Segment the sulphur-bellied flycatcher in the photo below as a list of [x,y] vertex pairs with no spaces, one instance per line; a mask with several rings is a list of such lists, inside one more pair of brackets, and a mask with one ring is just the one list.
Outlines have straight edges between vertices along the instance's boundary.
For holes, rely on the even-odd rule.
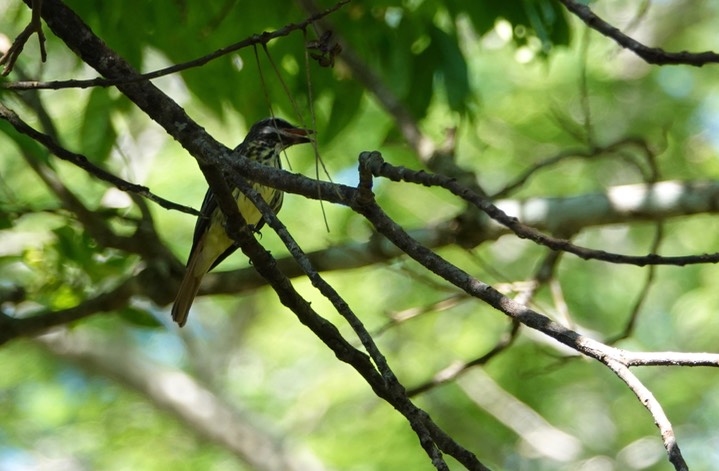
[[[201,212],[195,226],[193,242],[184,276],[172,308],[172,319],[182,327],[186,322],[190,308],[197,293],[204,275],[237,249],[237,245],[227,234],[225,230],[226,218],[219,208],[213,192],[209,188],[202,203]],[[296,127],[279,118],[267,118],[254,124],[243,142],[235,149],[235,153],[268,166],[281,168],[280,155],[282,151],[295,144],[310,142],[311,131]],[[237,201],[239,210],[248,225],[253,226],[254,230],[258,230],[265,224],[261,213],[249,199],[237,188],[233,188],[232,193]],[[252,182],[253,187],[276,213],[280,210],[283,200],[283,191]]]

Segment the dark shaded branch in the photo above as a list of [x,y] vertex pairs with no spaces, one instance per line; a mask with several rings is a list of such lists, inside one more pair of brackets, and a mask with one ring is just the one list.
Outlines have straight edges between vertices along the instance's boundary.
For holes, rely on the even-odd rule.
[[[295,241],[267,204],[246,182],[236,181],[237,186],[246,194],[261,211],[268,225],[276,231],[290,251],[297,262],[316,288],[333,303],[336,309],[347,321],[353,329],[370,355],[382,377],[387,393],[391,399],[387,399],[397,410],[405,416],[418,436],[421,444],[437,469],[449,469],[436,447],[455,458],[469,470],[484,470],[488,469],[478,461],[475,455],[460,445],[434,423],[428,415],[412,403],[405,390],[404,386],[400,383],[373,339],[360,320],[346,303],[332,287],[322,279]],[[369,186],[361,187],[357,194],[357,201],[364,201],[371,197]]]
[[608,37],[624,48],[630,50],[648,63],[658,65],[671,65],[682,64],[700,67],[707,64],[719,63],[719,54],[712,51],[694,53],[686,51],[678,52],[669,52],[659,48],[649,47],[630,37],[595,14],[588,6],[573,0],[557,0],[591,28]]
[[[483,211],[491,218],[509,229],[520,238],[527,239],[555,250],[559,250],[571,253],[585,260],[594,259],[601,260],[612,263],[629,264],[640,266],[653,265],[673,265],[682,266],[690,264],[709,263],[719,263],[719,253],[673,257],[650,254],[643,256],[634,256],[611,253],[601,250],[594,250],[574,245],[569,241],[548,236],[520,222],[518,218],[509,216],[503,211],[482,196],[461,185],[454,179],[439,175],[413,171],[403,167],[393,166],[385,162],[378,152],[370,153],[364,152],[363,157],[374,175],[388,178],[393,181],[403,181],[420,184],[426,186],[439,186],[462,198]],[[566,230],[572,231],[573,227]]]
[[110,184],[123,191],[137,194],[146,198],[169,210],[176,210],[197,216],[201,213],[195,209],[178,204],[158,196],[151,192],[147,187],[129,182],[93,164],[86,156],[72,152],[62,147],[50,136],[37,131],[25,122],[13,111],[0,102],[0,118],[8,122],[20,133],[26,135],[45,146],[52,154],[79,167],[95,177]]
[[137,289],[134,277],[124,281],[112,290],[85,301],[74,307],[58,311],[44,310],[30,314],[28,317],[14,318],[0,312],[0,345],[19,337],[25,337],[35,335],[54,327],[62,326],[95,314],[113,311],[127,305],[130,298]]
[[[679,471],[687,469],[676,442],[671,425],[659,404],[650,393],[629,371],[628,366],[621,362],[621,351],[586,337],[553,321],[547,317],[511,299],[504,296],[491,286],[478,280],[433,252],[417,243],[374,202],[359,204],[352,207],[362,214],[374,225],[377,230],[394,243],[404,252],[427,269],[471,295],[483,301],[513,319],[554,339],[580,353],[596,360],[608,367],[628,385],[649,411],[659,428],[670,460]],[[360,165],[368,165],[376,169],[375,165],[381,158],[375,153],[363,153],[360,157]]]
[[0,65],[6,65],[1,75],[6,76],[13,70],[14,66],[22,51],[28,39],[35,33],[38,35],[38,39],[41,56],[41,61],[45,62],[47,58],[47,53],[45,47],[46,38],[42,29],[42,25],[40,20],[43,0],[32,0],[31,6],[32,12],[31,21],[13,42],[11,46],[0,59]]
[[[436,468],[442,470],[448,469],[436,451],[427,434],[421,430],[426,427],[424,420],[415,420],[419,410],[408,402],[401,403],[382,377],[376,370],[369,357],[356,349],[342,337],[336,327],[317,313],[304,298],[295,291],[290,282],[277,268],[273,258],[255,239],[246,226],[235,223],[228,218],[227,232],[239,245],[243,252],[251,261],[256,270],[265,278],[275,291],[282,303],[295,313],[299,321],[308,327],[334,352],[338,359],[351,365],[367,382],[376,394],[391,404],[407,417],[411,417],[410,423],[420,439],[421,444],[432,458]],[[480,465],[470,465],[467,469],[486,469]]]
[[0,83],[0,87],[13,90],[44,89],[52,89],[105,87],[154,79],[204,65],[216,59],[241,49],[260,44],[265,45],[274,39],[288,35],[295,31],[304,30],[312,23],[336,11],[351,0],[341,0],[331,7],[312,15],[301,22],[288,24],[276,31],[255,34],[242,41],[220,49],[201,57],[183,63],[177,64],[151,72],[136,75],[132,77],[108,78],[99,78],[84,80],[74,80],[43,82],[33,81],[21,81]]

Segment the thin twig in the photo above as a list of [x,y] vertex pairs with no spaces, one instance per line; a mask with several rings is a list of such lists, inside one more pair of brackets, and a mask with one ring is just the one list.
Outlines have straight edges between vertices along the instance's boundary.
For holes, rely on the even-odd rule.
[[[408,390],[409,397],[425,392],[447,382],[454,381],[473,367],[485,365],[493,358],[510,347],[518,336],[520,324],[517,320],[513,320],[510,328],[495,345],[491,350],[477,358],[463,363],[457,362],[438,372],[428,381]],[[561,252],[549,251],[538,268],[533,279],[529,284],[529,288],[520,291],[514,301],[523,305],[529,305],[538,289],[553,279],[553,274],[561,256]]]
[[712,51],[694,53],[686,51],[678,52],[669,52],[659,48],[649,47],[630,37],[617,28],[596,15],[588,6],[573,0],[558,0],[571,12],[578,17],[591,28],[615,41],[621,46],[633,52],[648,63],[658,65],[682,64],[700,67],[707,64],[719,63],[719,54]]
[[[682,471],[686,469],[680,450],[676,443],[671,426],[658,403],[647,389],[636,380],[622,361],[622,351],[593,340],[561,325],[541,314],[504,296],[491,286],[476,279],[458,267],[450,263],[437,254],[417,243],[375,203],[364,202],[353,207],[370,221],[378,231],[393,242],[409,256],[426,268],[471,295],[481,300],[515,320],[554,339],[580,353],[606,365],[626,383],[648,409],[660,430],[670,460],[678,470]],[[376,174],[378,158],[371,153],[363,153],[360,158],[361,165],[371,166]]]
[[650,413],[660,431],[661,438],[667,453],[669,461],[674,465],[676,471],[688,471],[688,467],[684,459],[678,446],[672,425],[660,404],[649,389],[631,372],[627,366],[613,359],[606,359],[603,363],[609,367],[631,390]]
[[641,139],[629,137],[620,139],[610,144],[603,146],[590,147],[589,149],[572,149],[564,150],[552,156],[535,163],[528,168],[521,174],[494,194],[489,197],[493,200],[505,197],[526,184],[528,180],[541,170],[543,170],[570,159],[586,159],[602,157],[608,157],[626,147],[640,147],[646,149],[646,143]]
[[362,157],[372,173],[377,176],[382,176],[393,181],[402,181],[419,184],[426,186],[439,186],[479,208],[494,220],[508,228],[520,238],[527,239],[555,250],[559,250],[571,253],[585,260],[594,259],[620,264],[628,264],[640,266],[655,265],[670,265],[683,266],[691,264],[719,263],[719,252],[710,254],[681,256],[661,256],[657,254],[650,254],[642,256],[632,256],[591,249],[574,245],[569,241],[548,236],[522,223],[515,217],[509,216],[487,199],[460,184],[456,180],[440,175],[414,171],[398,166],[393,166],[385,162],[378,152],[364,152]]
[[177,64],[151,72],[118,78],[98,78],[86,80],[74,80],[43,82],[33,81],[10,82],[0,83],[0,87],[15,90],[40,89],[53,89],[103,87],[140,82],[154,79],[204,65],[213,60],[244,48],[260,44],[265,45],[272,40],[281,37],[286,36],[295,31],[304,29],[310,24],[336,11],[351,0],[340,0],[333,6],[310,16],[301,22],[288,24],[277,30],[253,35],[239,42],[217,50],[210,54],[183,63]]
[[151,192],[147,187],[129,182],[93,164],[86,156],[72,152],[62,147],[51,137],[34,129],[26,123],[14,112],[0,103],[0,118],[8,122],[19,132],[30,137],[43,145],[52,153],[63,160],[67,161],[86,171],[95,177],[111,184],[123,191],[137,194],[146,198],[169,210],[174,210],[198,216],[199,212],[192,208],[178,204],[158,196]]
[[32,12],[31,21],[18,36],[14,41],[11,46],[0,59],[0,65],[6,65],[1,75],[7,76],[13,69],[27,41],[33,33],[37,33],[42,63],[47,61],[47,53],[45,47],[46,39],[42,28],[41,19],[41,15],[43,0],[32,0],[31,8]]
[[[423,447],[438,470],[449,470],[424,420],[424,415],[408,398],[403,387],[392,370],[371,336],[357,316],[331,285],[326,282],[312,266],[309,260],[294,239],[273,212],[269,206],[249,184],[239,177],[234,177],[234,183],[253,203],[262,213],[266,222],[280,237],[285,245],[313,284],[332,304],[339,314],[343,316],[359,338],[382,377],[386,390],[387,400],[391,403],[406,417],[417,434]],[[474,462],[464,463],[469,469],[486,469],[475,458]],[[455,456],[458,460],[462,461],[462,456]]]
[[412,397],[422,394],[443,384],[454,381],[471,369],[477,366],[486,365],[489,361],[502,352],[507,350],[514,342],[518,336],[519,328],[522,325],[516,321],[512,321],[510,328],[488,352],[470,361],[464,362],[457,362],[436,373],[431,379],[412,388],[407,391],[407,396]]
[[[628,338],[633,332],[639,317],[639,314],[647,298],[649,291],[653,284],[658,266],[649,266],[647,270],[646,276],[643,284],[629,314],[628,319],[624,328],[619,334],[607,340],[606,343],[610,345],[614,344],[619,341]],[[664,234],[663,225],[661,221],[657,223],[654,238],[650,250],[655,253],[658,251]]]

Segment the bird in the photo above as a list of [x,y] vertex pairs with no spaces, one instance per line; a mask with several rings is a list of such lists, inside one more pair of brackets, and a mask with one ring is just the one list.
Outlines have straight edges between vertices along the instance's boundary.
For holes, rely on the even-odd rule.
[[[203,277],[238,248],[237,244],[227,235],[225,228],[226,218],[220,209],[212,190],[207,189],[195,227],[192,246],[188,259],[185,272],[171,310],[172,319],[181,327],[185,325],[190,309],[199,289]],[[281,168],[280,153],[293,145],[311,142],[313,131],[297,127],[282,119],[273,117],[260,120],[252,125],[245,139],[233,150],[235,154],[274,168]],[[232,194],[236,201],[240,212],[248,225],[256,232],[262,228],[265,222],[261,212],[237,187],[232,187]],[[284,195],[282,191],[250,181],[252,186],[276,213],[281,209]]]

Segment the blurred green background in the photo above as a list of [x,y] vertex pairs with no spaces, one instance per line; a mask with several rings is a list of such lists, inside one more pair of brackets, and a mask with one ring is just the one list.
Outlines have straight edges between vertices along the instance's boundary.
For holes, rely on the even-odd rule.
[[[353,53],[406,108],[424,134],[440,147],[449,128],[456,128],[456,163],[478,174],[478,183],[492,195],[536,163],[564,152],[589,153],[545,168],[504,198],[577,196],[617,185],[646,181],[655,161],[658,180],[706,181],[719,175],[719,99],[716,67],[650,66],[585,26],[554,1],[352,1],[326,19],[346,47],[329,69],[306,57],[302,31],[269,43],[268,52],[246,48],[200,67],[154,81],[217,139],[234,148],[251,123],[272,113],[296,123],[317,124],[319,152],[334,182],[356,184],[357,155],[378,148],[388,162],[417,169],[425,165],[403,138],[395,119],[342,57]],[[299,469],[378,470],[433,470],[409,425],[279,303],[271,289],[197,298],[188,325],[181,333],[169,322],[169,307],[137,296],[124,308],[91,316],[51,336],[13,340],[0,348],[0,470],[123,469],[233,470],[291,469],[268,458],[282,456]],[[414,398],[442,428],[494,470],[669,470],[658,431],[646,410],[610,371],[525,328],[512,346],[478,369]],[[0,123],[0,290],[24,295],[19,303],[3,294],[3,313],[16,318],[76,306],[132,276],[146,263],[139,256],[99,245],[26,163],[22,153],[44,160],[75,195],[120,234],[130,234],[141,211],[127,196],[28,142],[4,122]],[[456,298],[456,289],[432,277],[410,259],[397,258],[365,267],[324,274],[373,333],[394,315],[419,307],[421,313],[375,336],[403,384],[411,389],[453,364],[482,357],[511,329],[507,317],[478,301]],[[113,49],[143,72],[202,56],[252,35],[305,19],[307,2],[70,1],[66,2]],[[64,146],[172,201],[199,208],[207,186],[193,158],[112,87],[37,92]],[[658,267],[631,335],[617,346],[638,351],[711,351],[717,349],[717,266]],[[647,268],[584,261],[567,254],[555,270],[555,291],[542,286],[531,306],[600,341],[622,332],[647,277]],[[635,371],[663,404],[691,469],[719,468],[719,385],[714,370],[654,367]],[[625,2],[610,0],[591,5],[600,15],[638,40],[673,51],[715,49],[719,5],[712,2]],[[366,221],[348,209],[288,195],[280,217],[306,252],[326,248],[366,242],[372,233]],[[533,277],[547,250],[507,235],[469,250],[447,245],[438,252],[482,281],[504,287]],[[407,229],[431,228],[462,212],[464,203],[440,190],[377,180],[377,198],[390,215]],[[10,79],[54,80],[96,77],[46,27],[48,62],[40,65],[36,38],[30,39]],[[659,252],[670,256],[715,251],[719,240],[714,214],[665,220]],[[627,254],[648,254],[656,233],[655,223],[641,222],[584,229],[575,240],[580,245]],[[184,263],[191,243],[195,217],[148,204],[161,240]],[[22,1],[0,0],[0,37],[9,44],[31,18]],[[249,427],[249,436],[273,446],[253,445],[255,462],[232,445],[233,425],[217,425],[218,435],[203,432],[199,422],[219,419]],[[304,278],[293,282],[314,307],[353,339],[351,330]],[[0,100],[34,126],[42,126],[25,93],[0,89]],[[317,165],[311,148],[296,147],[288,152],[292,171],[314,177]],[[276,257],[287,253],[279,239],[265,228],[261,241]],[[245,269],[248,263],[239,251],[217,270]],[[644,146],[622,145],[614,152],[592,152],[628,138],[640,140]],[[171,291],[177,281],[157,280]],[[311,27],[306,40],[317,39]]]

